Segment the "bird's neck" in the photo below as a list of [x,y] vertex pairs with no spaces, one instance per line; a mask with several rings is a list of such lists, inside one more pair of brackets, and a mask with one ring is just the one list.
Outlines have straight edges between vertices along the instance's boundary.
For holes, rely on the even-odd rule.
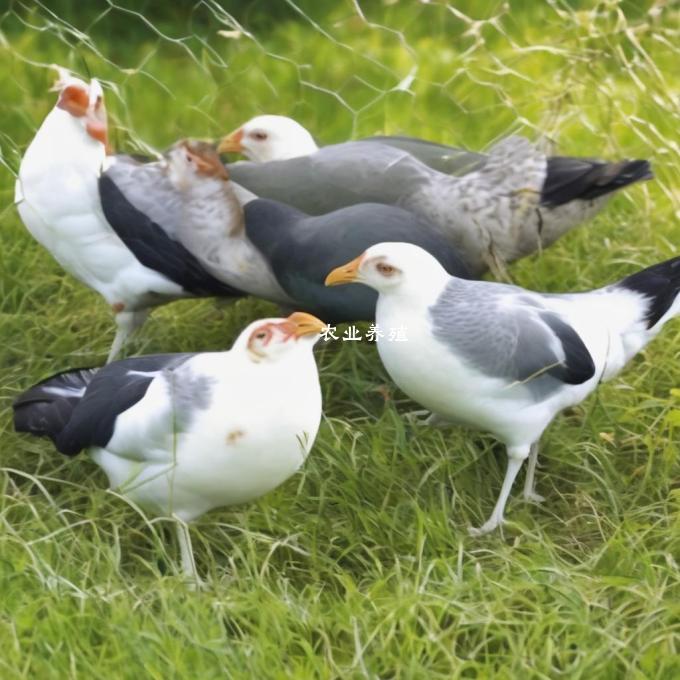
[[214,179],[210,178],[189,187],[184,193],[184,209],[187,228],[191,229],[195,237],[199,239],[220,237],[219,238],[242,236],[244,229],[244,222],[243,213],[240,203],[227,183],[220,179]]
[[80,167],[98,172],[105,158],[105,149],[104,145],[87,134],[81,121],[75,119],[67,112],[55,107],[47,116],[27,150],[22,161],[22,171],[31,169],[49,171],[60,165],[65,165],[72,169]]
[[432,267],[432,271],[424,271],[419,273],[418,281],[413,285],[403,285],[380,294],[378,304],[382,307],[383,311],[390,310],[390,314],[408,311],[415,312],[428,308],[435,302],[445,287],[452,281],[462,281],[451,276],[443,269]]

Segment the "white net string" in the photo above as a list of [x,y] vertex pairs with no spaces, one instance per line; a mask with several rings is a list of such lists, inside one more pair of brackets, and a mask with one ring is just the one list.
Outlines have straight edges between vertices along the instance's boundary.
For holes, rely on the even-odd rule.
[[[23,96],[40,94],[33,83],[51,78],[43,72],[56,60],[84,75],[97,75],[105,81],[118,100],[112,116],[121,134],[141,146],[161,140],[146,139],[130,125],[142,115],[129,92],[143,88],[158,99],[165,115],[185,114],[188,107],[205,119],[199,130],[175,128],[178,133],[200,134],[207,128],[218,132],[257,112],[294,113],[326,142],[374,132],[410,132],[437,129],[441,140],[481,147],[516,129],[578,151],[579,140],[598,138],[597,152],[608,154],[651,146],[660,155],[672,155],[677,174],[678,91],[669,80],[678,55],[678,4],[659,2],[628,17],[618,2],[602,2],[580,10],[570,9],[570,3],[551,1],[530,12],[506,3],[365,2],[257,4],[233,12],[213,0],[204,1],[181,5],[175,14],[139,11],[115,2],[92,3],[86,12],[70,3],[13,2],[0,16],[3,60]],[[177,87],[188,82],[201,95],[190,104]],[[5,137],[2,156],[8,165],[19,150]],[[170,60],[181,73],[163,74],[163,64]],[[667,192],[677,210],[677,197]],[[51,101],[43,94],[43,110]]]
[[[274,503],[264,502],[214,516],[194,534],[203,567],[222,578],[209,617],[201,618],[166,596],[165,585],[153,579],[162,537],[138,557],[149,528],[119,500],[92,490],[106,483],[88,468],[57,457],[50,443],[17,436],[7,416],[3,433],[6,484],[3,556],[18,624],[7,629],[22,642],[6,646],[6,666],[26,676],[42,653],[53,676],[66,649],[71,669],[106,672],[101,639],[121,646],[110,657],[115,672],[143,647],[154,651],[167,639],[192,653],[185,675],[210,676],[193,652],[207,649],[218,664],[226,653],[261,654],[266,670],[289,663],[319,630],[320,672],[345,677],[361,669],[397,678],[429,653],[439,677],[463,676],[476,657],[491,660],[479,677],[512,672],[530,669],[547,677],[581,671],[586,676],[655,676],[656,663],[672,663],[678,619],[663,601],[677,601],[677,565],[673,559],[678,437],[678,323],[671,326],[616,380],[550,426],[546,442],[548,504],[543,509],[515,515],[525,527],[487,543],[465,542],[464,527],[491,506],[502,479],[502,461],[494,461],[489,438],[408,426],[398,414],[410,409],[386,377],[373,347],[336,343],[322,358],[325,420],[310,460]],[[376,134],[405,134],[479,150],[512,133],[521,133],[563,155],[651,159],[656,178],[621,192],[590,226],[576,229],[541,255],[512,264],[512,277],[527,288],[557,291],[591,288],[678,253],[680,230],[680,3],[676,0],[422,0],[208,0],[160,3],[149,0],[4,0],[0,5],[0,188],[0,318],[4,331],[1,392],[6,408],[26,386],[60,369],[101,364],[113,336],[110,311],[96,294],[65,273],[23,227],[13,204],[15,176],[23,153],[54,102],[55,63],[104,83],[114,150],[155,154],[183,137],[218,138],[260,112],[293,116],[325,144]],[[221,349],[267,304],[248,299],[223,308],[211,300],[183,300],[158,309],[133,347],[134,354]],[[223,610],[248,632],[246,642],[229,633],[215,634],[214,612]],[[45,595],[56,584],[82,596],[77,612]],[[161,634],[138,631],[130,614],[146,608]],[[102,615],[99,598],[122,602],[118,616]],[[250,646],[253,612],[263,621],[260,637]],[[165,655],[174,675],[184,673],[175,650]],[[32,590],[22,571],[39,575],[42,590]],[[167,621],[172,612],[183,618],[181,627]],[[398,649],[394,663],[383,652]],[[287,641],[281,630],[297,630]]]

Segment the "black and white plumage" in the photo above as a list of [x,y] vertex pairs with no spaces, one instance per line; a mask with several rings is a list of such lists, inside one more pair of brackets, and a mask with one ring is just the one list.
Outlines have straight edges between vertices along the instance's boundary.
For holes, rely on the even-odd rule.
[[[320,423],[321,397],[318,374],[312,349],[325,325],[313,316],[297,312],[284,319],[264,319],[251,323],[239,336],[229,352],[146,356],[117,361],[98,369],[78,369],[57,374],[32,387],[16,399],[13,406],[15,430],[50,438],[59,452],[72,457],[84,449],[106,473],[112,487],[149,512],[189,522],[214,508],[244,502],[262,495],[284,481],[300,467],[312,447]],[[178,525],[184,570],[195,575],[188,536],[183,525]]]
[[539,500],[533,484],[538,442],[544,430],[561,410],[581,402],[603,381],[614,377],[661,329],[666,321],[680,314],[680,257],[660,263],[604,288],[579,294],[546,295],[503,284],[461,280],[449,276],[427,253],[406,243],[386,243],[373,246],[352,262],[335,270],[327,277],[327,285],[361,282],[379,291],[376,320],[379,327],[405,326],[407,342],[390,342],[378,336],[378,349],[385,367],[398,386],[440,418],[490,432],[507,446],[508,466],[501,494],[490,518],[476,533],[492,531],[503,521],[503,512],[513,483],[526,457],[530,457],[524,493],[527,499]]
[[[283,201],[310,214],[321,214],[356,203],[374,202],[400,206],[428,219],[451,241],[475,277],[490,267],[497,274],[502,273],[504,264],[548,246],[574,226],[590,218],[600,210],[611,193],[632,183],[652,177],[649,162],[641,160],[610,163],[594,160],[547,156],[526,139],[515,136],[500,141],[486,153],[470,155],[458,149],[443,146],[440,156],[432,143],[414,139],[382,137],[376,139],[332,145],[293,156],[291,152],[264,162],[243,162],[228,165],[232,179],[260,197]],[[243,126],[235,143],[235,132],[221,141],[220,150],[255,148],[258,140],[249,140]]]
[[98,188],[98,181],[104,164],[115,161],[107,153],[107,121],[102,89],[95,79],[88,84],[62,71],[57,87],[59,94],[58,101],[41,126],[22,159],[16,184],[15,200],[19,214],[29,231],[69,273],[102,295],[110,306],[115,316],[117,331],[108,357],[109,361],[117,356],[129,335],[144,322],[150,309],[165,302],[193,295],[209,295],[240,296],[240,292],[216,280],[207,273],[182,261],[177,268],[155,266],[155,260],[140,261],[113,231],[104,214]]

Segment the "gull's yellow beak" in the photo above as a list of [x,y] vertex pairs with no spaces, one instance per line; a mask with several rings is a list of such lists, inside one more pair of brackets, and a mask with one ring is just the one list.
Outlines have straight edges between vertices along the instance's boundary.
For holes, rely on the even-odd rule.
[[325,279],[325,285],[328,286],[342,285],[356,281],[358,276],[358,270],[364,258],[364,253],[353,260],[343,265],[332,270]]
[[293,327],[292,334],[297,337],[301,337],[307,335],[323,333],[327,325],[321,320],[310,314],[302,312],[294,312],[285,320],[290,323],[291,323]]
[[217,150],[220,153],[242,153],[244,149],[242,142],[244,134],[243,129],[239,128],[226,136],[221,140]]

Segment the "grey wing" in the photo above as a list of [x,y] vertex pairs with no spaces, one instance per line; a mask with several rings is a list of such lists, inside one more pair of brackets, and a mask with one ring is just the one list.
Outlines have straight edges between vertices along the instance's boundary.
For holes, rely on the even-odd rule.
[[460,176],[479,169],[486,163],[487,158],[485,154],[473,152],[467,150],[416,138],[405,136],[379,135],[366,138],[360,141],[372,142],[384,144],[407,152],[432,169],[446,174]]
[[[125,245],[140,263],[163,275],[180,286],[187,292],[197,296],[243,296],[242,292],[215,278],[192,253],[180,241],[176,240],[166,225],[156,223],[146,214],[134,206],[117,185],[109,171],[99,177],[99,195],[102,209],[109,224]],[[149,194],[154,195],[154,186],[146,187]]]
[[114,163],[109,166],[103,174],[112,179],[115,184],[132,206],[145,215],[152,221],[161,227],[172,238],[176,240],[182,212],[181,195],[175,190],[167,177],[163,161],[142,163],[129,156],[117,156]]
[[391,205],[398,204],[402,196],[415,190],[419,184],[429,181],[433,171],[406,152],[389,146],[372,142],[350,142],[325,147],[313,154],[293,159],[263,163],[235,163],[227,166],[231,177],[234,181],[260,197],[284,202],[312,215],[318,215],[355,204],[371,202]]
[[525,189],[533,191],[536,195],[536,203],[540,197],[547,172],[547,158],[544,153],[526,138],[513,135],[502,140],[489,148],[487,161],[479,173],[479,178],[496,191],[504,189],[511,190]]
[[448,285],[430,310],[434,335],[456,355],[464,360],[484,375],[507,380],[509,384],[523,383],[536,395],[545,396],[562,384],[580,384],[592,378],[595,372],[594,362],[587,348],[576,331],[556,313],[547,309],[542,303],[539,295],[532,295],[514,287],[454,280]]

